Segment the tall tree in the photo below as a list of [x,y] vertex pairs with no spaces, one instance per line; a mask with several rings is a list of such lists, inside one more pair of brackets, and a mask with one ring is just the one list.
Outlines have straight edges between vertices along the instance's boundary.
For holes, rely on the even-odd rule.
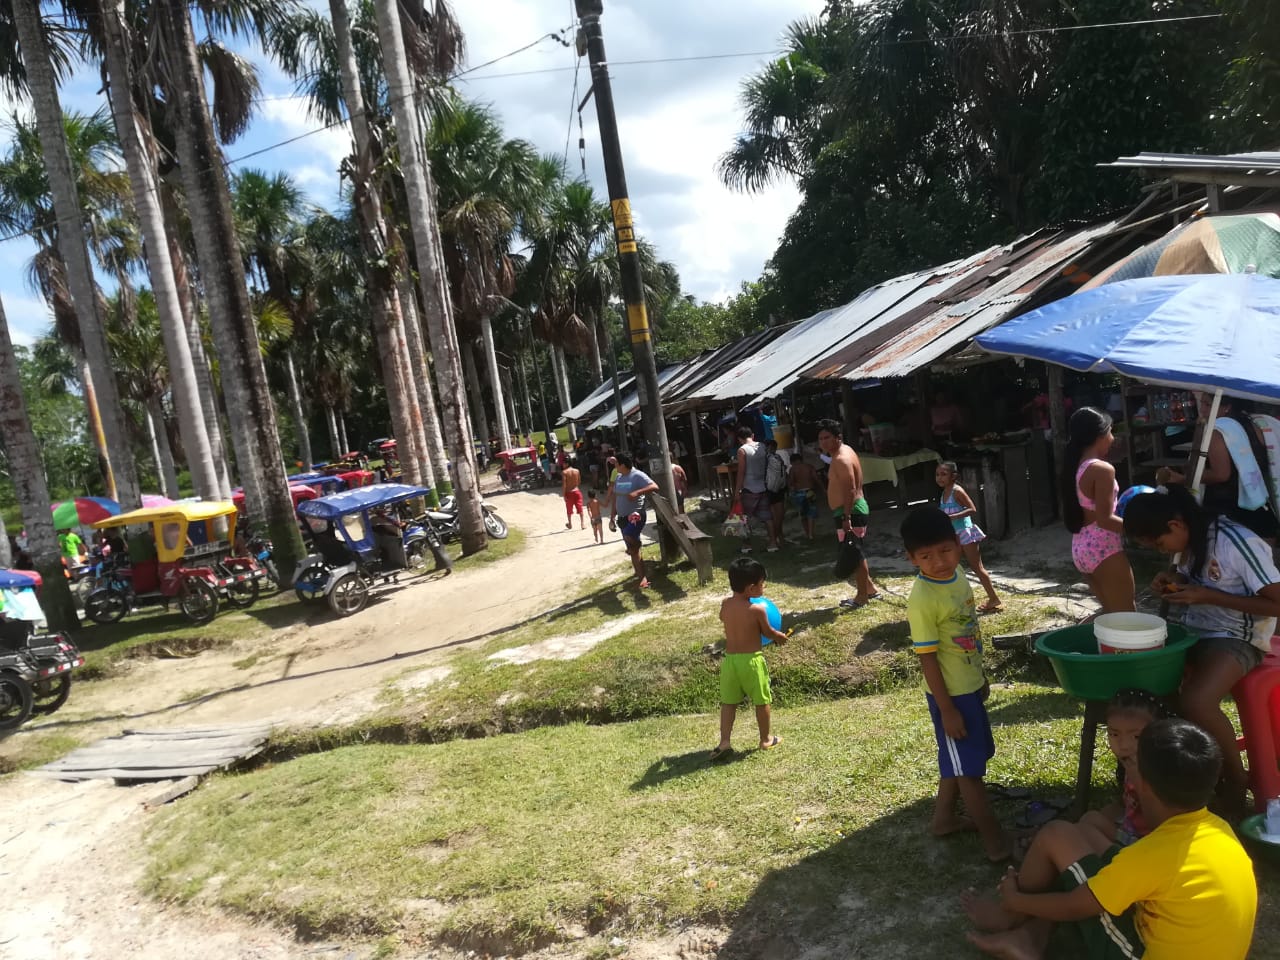
[[44,580],[42,606],[51,629],[70,629],[78,624],[75,606],[61,561],[61,554],[49,510],[50,498],[40,449],[27,411],[18,363],[2,302],[0,304],[0,439],[4,445],[33,559]]
[[[416,107],[415,82],[410,69],[397,0],[374,0],[383,60],[395,123],[397,148],[408,201],[408,210],[437,382],[442,429],[451,455],[458,503],[463,554],[475,553],[487,547],[473,441],[467,414],[461,358],[451,300],[443,270],[437,210]],[[439,15],[442,3],[434,5]]]
[[28,88],[32,100],[59,226],[59,248],[68,268],[67,275],[87,362],[86,396],[96,403],[107,446],[107,484],[109,493],[128,507],[140,504],[140,490],[108,353],[105,331],[98,312],[97,294],[83,224],[82,209],[67,147],[53,58],[37,0],[13,0],[12,7]]
[[223,491],[204,412],[186,321],[171,257],[171,248],[158,187],[158,179],[151,139],[144,131],[133,100],[134,82],[123,0],[101,0],[109,99],[126,161],[134,207],[145,242],[148,273],[151,282],[172,383],[180,433],[196,493],[204,498],[217,498]]
[[187,5],[179,0],[164,0],[162,18],[179,160],[187,191],[202,281],[209,303],[210,320],[218,353],[223,389],[229,408],[239,412],[233,419],[233,438],[249,515],[264,518],[282,569],[291,569],[303,552],[287,482],[274,407],[259,346],[258,334],[241,261],[227,180],[205,92],[203,73]]

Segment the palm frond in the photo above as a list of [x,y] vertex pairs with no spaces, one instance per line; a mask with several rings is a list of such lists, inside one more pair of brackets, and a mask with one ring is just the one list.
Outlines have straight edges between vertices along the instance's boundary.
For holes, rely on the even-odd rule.
[[262,90],[257,70],[253,63],[235,53],[216,39],[210,38],[199,44],[198,49],[200,59],[211,80],[214,125],[220,141],[224,144],[232,143],[244,133],[252,117],[254,100]]

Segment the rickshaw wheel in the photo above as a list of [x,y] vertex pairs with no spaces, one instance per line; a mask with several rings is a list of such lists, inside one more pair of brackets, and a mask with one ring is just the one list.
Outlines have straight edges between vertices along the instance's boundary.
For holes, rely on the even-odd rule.
[[30,684],[19,676],[8,672],[0,674],[0,730],[9,730],[16,729],[30,717],[33,709],[33,694]]
[[125,616],[129,608],[129,602],[124,594],[114,590],[104,588],[93,591],[85,600],[85,612],[88,617],[98,624],[109,624],[117,622]]
[[190,578],[183,581],[183,588],[179,597],[180,608],[189,619],[197,623],[203,623],[211,620],[217,615],[219,604],[218,594],[202,579]]
[[69,696],[71,687],[71,677],[67,673],[58,676],[38,681],[32,685],[33,703],[33,713],[40,714],[50,714],[56,711],[65,703]]
[[348,573],[339,578],[333,585],[328,596],[329,607],[337,616],[344,617],[360,612],[367,605],[369,594],[369,586],[358,573]]
[[494,539],[505,539],[508,535],[508,527],[504,520],[497,514],[488,510],[484,510],[484,525],[489,536]]
[[250,580],[235,582],[229,585],[227,589],[227,602],[233,607],[242,609],[250,607],[260,598],[260,584],[256,578]]
[[405,551],[408,571],[416,573],[424,570],[427,564],[427,543],[425,538],[410,543],[406,546]]
[[[317,566],[305,568],[295,585],[295,593],[300,600],[305,603],[319,602],[324,599],[323,587],[329,576],[329,571],[325,568]],[[304,585],[310,588],[304,590]]]

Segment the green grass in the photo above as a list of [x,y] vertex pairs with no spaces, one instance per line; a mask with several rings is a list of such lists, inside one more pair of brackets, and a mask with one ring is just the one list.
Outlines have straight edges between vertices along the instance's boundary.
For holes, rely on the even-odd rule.
[[[387,713],[377,721],[385,724],[398,715],[416,738],[434,740],[532,728],[539,725],[578,721],[605,722],[697,711],[716,698],[718,664],[703,649],[721,637],[717,605],[727,590],[723,579],[700,588],[694,571],[685,565],[653,577],[653,591],[637,592],[627,580],[600,581],[587,586],[578,600],[498,634],[478,649],[458,652],[449,659],[449,682],[405,691],[396,680],[388,681],[382,700]],[[835,609],[842,590],[830,584],[827,543],[766,556],[771,575],[766,591],[784,613],[784,629],[795,629],[790,644],[769,650],[770,668],[776,685],[792,704],[816,702],[858,693],[881,692],[915,680],[919,671],[909,645],[905,601],[912,580],[908,577],[880,578],[886,598],[852,614]],[[491,654],[554,637],[571,637],[613,625],[625,616],[648,617],[570,661],[539,660],[526,664],[498,663]],[[1043,598],[1008,597],[1005,612],[981,620],[986,636],[1027,632],[1047,618],[1049,605]],[[987,664],[994,676],[1022,679],[1048,678],[1048,670],[1021,653],[990,653]],[[719,570],[727,561],[732,543],[717,543]]]
[[6,749],[4,755],[0,756],[0,776],[41,766],[52,761],[81,746],[82,742],[79,738],[60,732],[42,732],[37,736],[23,737],[15,749]]
[[[958,941],[962,928],[955,898],[970,884],[989,889],[1000,872],[984,863],[975,836],[935,840],[925,830],[936,780],[935,751],[923,698],[917,689],[775,711],[775,727],[785,742],[769,754],[749,750],[736,761],[711,767],[704,756],[717,737],[715,715],[671,717],[602,726],[575,725],[429,746],[355,746],[312,755],[242,775],[218,775],[184,804],[161,813],[149,835],[148,889],[161,897],[213,902],[320,934],[401,935],[407,943],[441,940],[494,954],[516,952],[562,939],[574,928],[627,934],[691,922],[728,924],[733,932],[722,956],[759,955],[770,942],[777,956],[799,956],[796,935],[841,954],[857,942],[859,957],[905,956]],[[995,688],[991,705],[998,746],[989,779],[1029,787],[1040,797],[1070,795],[1079,730],[1079,705],[1056,690],[1030,684]],[[741,710],[735,740],[741,749],[754,744],[754,721]],[[1022,804],[999,800],[997,810],[1008,823]],[[1096,765],[1099,786],[1112,775],[1106,761]]]
[[458,552],[456,545],[451,545],[451,555],[454,560],[455,569],[464,569],[470,566],[480,566],[502,560],[523,550],[526,545],[526,534],[521,530],[509,527],[509,532],[506,538],[498,540],[489,538],[486,549],[468,557],[456,556]]

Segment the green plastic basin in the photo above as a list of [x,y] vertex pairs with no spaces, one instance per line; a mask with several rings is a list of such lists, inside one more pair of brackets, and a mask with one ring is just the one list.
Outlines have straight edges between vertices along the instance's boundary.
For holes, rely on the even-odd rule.
[[1099,654],[1091,623],[1059,629],[1043,635],[1036,640],[1036,650],[1048,657],[1061,686],[1068,693],[1085,700],[1108,700],[1124,688],[1140,688],[1158,696],[1174,694],[1180,686],[1187,652],[1197,637],[1181,625],[1169,624],[1166,645],[1161,649],[1121,654]]
[[1238,832],[1246,841],[1245,845],[1249,850],[1257,855],[1253,859],[1264,858],[1274,863],[1280,863],[1280,844],[1264,839],[1262,834],[1265,823],[1265,814],[1258,813],[1247,817],[1241,824]]

